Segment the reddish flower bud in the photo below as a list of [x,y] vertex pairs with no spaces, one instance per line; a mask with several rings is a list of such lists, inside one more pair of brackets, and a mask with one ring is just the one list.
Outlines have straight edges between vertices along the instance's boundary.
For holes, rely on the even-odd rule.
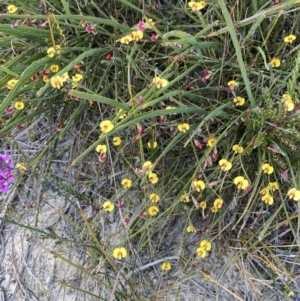
[[11,107],[7,107],[5,110],[5,111],[7,114],[11,114],[13,112],[13,108]]
[[95,24],[93,25],[89,24],[91,25],[87,25],[86,28],[86,32],[90,34],[91,33],[92,33],[96,26]]
[[153,42],[158,40],[159,36],[160,35],[152,34],[151,37],[151,41],[153,41]]
[[139,21],[139,23],[137,25],[137,29],[141,31],[144,31],[145,27],[145,23],[143,21]]
[[100,154],[98,158],[100,163],[104,163],[106,159],[106,154],[101,154],[101,156]]
[[111,54],[109,54],[106,56],[106,60],[110,61],[111,59],[112,61],[112,57],[113,58]]
[[143,132],[143,129],[139,123],[137,125],[137,130],[138,134],[143,134],[144,130]]
[[194,138],[194,142],[195,146],[199,149],[202,149],[202,146],[201,142],[195,139]]
[[140,104],[143,102],[143,96],[141,96],[137,99],[137,103]]

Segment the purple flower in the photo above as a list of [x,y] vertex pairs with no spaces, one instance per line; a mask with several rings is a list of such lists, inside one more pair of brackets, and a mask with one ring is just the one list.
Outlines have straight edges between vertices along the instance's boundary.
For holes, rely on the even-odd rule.
[[6,166],[11,169],[14,168],[14,164],[10,159],[9,153],[7,152],[5,152],[4,155],[0,154],[0,168],[3,169],[5,169],[1,167]]
[[10,170],[5,170],[7,171],[1,171],[0,174],[0,190],[5,194],[9,191],[10,187],[10,184],[15,180]]
[[8,152],[3,153],[5,154],[0,154],[0,192],[1,190],[3,194],[5,194],[10,190],[10,186],[13,181],[15,180],[11,172],[11,169],[14,168],[14,164],[11,160]]

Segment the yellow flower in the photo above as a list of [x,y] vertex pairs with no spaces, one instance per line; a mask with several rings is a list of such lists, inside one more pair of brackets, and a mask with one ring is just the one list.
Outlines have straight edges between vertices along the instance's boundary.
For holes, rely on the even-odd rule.
[[147,172],[149,172],[153,167],[153,165],[151,161],[146,161],[143,165],[143,170]]
[[268,204],[268,205],[272,205],[274,202],[273,198],[270,194],[266,194],[262,197],[262,201]]
[[194,190],[195,188],[197,192],[201,192],[200,191],[205,189],[205,183],[203,181],[199,180],[194,180],[192,183],[192,184],[194,188]]
[[217,213],[217,212],[219,208],[215,206],[214,205],[211,209],[212,214],[213,213]]
[[294,104],[292,98],[289,94],[283,94],[283,95],[281,100],[284,106],[287,111],[292,111],[294,108]]
[[212,147],[216,145],[216,139],[212,138],[210,138],[209,140],[208,138],[207,145],[210,147]]
[[150,206],[148,209],[148,213],[152,216],[154,216],[158,214],[159,210],[160,209],[156,206]]
[[13,13],[14,13],[19,9],[14,5],[11,5],[7,6],[8,13],[12,14]]
[[50,82],[53,88],[55,88],[60,89],[63,85],[63,81],[61,77],[59,76],[53,76],[52,78],[51,76]]
[[283,94],[282,97],[282,102],[291,102],[292,101],[292,97],[288,94]]
[[50,66],[50,70],[55,73],[59,71],[59,65],[55,64],[53,64]]
[[236,106],[240,106],[244,105],[245,101],[245,98],[238,96],[239,97],[235,97],[233,100],[236,105]]
[[243,190],[247,188],[248,184],[248,182],[244,177],[240,176],[239,176],[235,178],[234,179],[234,183],[237,187],[239,189],[243,189]]
[[103,209],[108,212],[109,212],[113,211],[115,206],[114,205],[112,202],[108,201],[106,201],[103,205]]
[[68,72],[65,72],[65,73],[61,75],[61,80],[62,78],[63,83],[66,82],[69,78]]
[[47,49],[47,53],[49,58],[52,58],[53,57],[55,53],[55,49],[52,47],[51,47]]
[[201,207],[203,211],[205,209],[207,208],[207,203],[205,201],[201,201],[199,205],[200,209]]
[[125,36],[120,39],[120,41],[122,44],[127,44],[127,45],[133,40],[131,36],[129,35]]
[[76,76],[72,76],[72,81],[78,82],[82,80],[83,76],[79,73],[78,73],[76,74],[74,75]]
[[279,186],[277,182],[270,182],[268,185],[268,189],[272,190],[270,191],[275,191],[279,189]]
[[61,47],[58,45],[56,45],[55,48],[53,47],[48,48],[47,51],[48,57],[51,58],[53,57],[55,53],[60,54],[61,52]]
[[232,80],[228,82],[227,85],[231,88],[237,87],[238,86],[238,82],[234,80]]
[[168,262],[163,262],[161,266],[161,269],[164,271],[169,271],[171,268],[171,264]]
[[126,178],[121,181],[123,182],[121,182],[124,188],[130,188],[132,185],[132,181],[129,179]]
[[43,82],[48,83],[46,82],[50,82],[49,81],[48,75],[43,75]]
[[267,187],[265,188],[263,188],[259,193],[263,195],[265,195],[269,194],[269,188]]
[[[176,109],[176,107],[172,106],[167,106],[165,109],[167,110]],[[175,115],[178,113],[172,113],[169,115]]]
[[16,166],[17,168],[23,171],[26,171],[27,169],[25,165],[21,163],[17,163]]
[[288,43],[292,43],[296,38],[296,36],[292,34],[291,34],[288,36],[284,37],[284,42]]
[[214,205],[213,206],[218,208],[222,208],[222,207],[224,203],[224,202],[221,198],[217,198],[214,202]]
[[272,166],[267,163],[266,163],[262,165],[262,169],[264,173],[271,174],[273,173],[274,169]]
[[149,198],[152,203],[159,203],[160,199],[160,196],[157,194],[153,193],[149,195]]
[[118,113],[119,117],[117,118],[122,119],[124,119],[127,115],[128,114],[121,109],[119,109]]
[[290,111],[294,110],[294,103],[292,102],[285,102],[284,105],[285,109],[290,112]]
[[158,177],[156,173],[150,172],[148,173],[148,177],[149,181],[153,184],[156,184],[158,181]]
[[281,63],[280,59],[276,58],[273,58],[270,63],[272,67],[272,68],[277,67],[278,67],[282,64]]
[[113,138],[113,144],[114,146],[118,146],[121,145],[122,141],[120,137],[118,136],[114,137]]
[[188,6],[193,10],[191,11],[195,11],[200,10],[204,8],[206,4],[205,5],[205,1],[196,2],[194,1],[190,1],[188,4]]
[[243,147],[236,144],[234,146],[233,144],[232,150],[236,153],[241,154],[244,150],[244,148]]
[[121,260],[121,259],[126,257],[127,255],[127,250],[123,247],[119,247],[121,248],[115,248],[113,251],[113,257],[115,257],[117,259]]
[[295,188],[293,188],[289,190],[287,194],[287,195],[289,198],[290,199],[294,199],[292,200],[299,201],[300,199],[300,191]]
[[133,40],[138,41],[142,39],[143,37],[143,32],[139,30],[137,31],[135,31],[131,32],[130,36],[131,36]]
[[207,254],[205,249],[202,247],[198,247],[196,250],[197,255],[203,258],[205,258]]
[[148,148],[152,149],[156,149],[158,144],[156,141],[151,141],[147,143],[148,147]]
[[187,193],[185,192],[181,195],[180,200],[182,202],[189,202],[189,197]]
[[190,128],[189,124],[185,123],[181,124],[178,125],[178,129],[180,132],[184,132],[184,134],[187,130],[191,129]]
[[60,45],[56,45],[55,47],[55,51],[58,55],[59,54],[61,53],[61,49]]
[[168,84],[169,83],[168,80],[158,77],[155,77],[153,80],[153,84],[155,84],[158,89],[164,87],[166,87]]
[[114,126],[112,122],[109,120],[105,120],[100,123],[100,128],[103,133],[107,133],[113,130]]
[[201,240],[200,247],[201,247],[205,250],[207,251],[211,250],[211,243],[209,241],[205,240],[203,240],[202,242]]
[[18,81],[17,79],[13,79],[8,81],[6,86],[8,90],[10,90],[15,86]]
[[222,159],[219,161],[219,165],[221,168],[221,170],[225,171],[229,171],[232,167],[232,163],[226,160],[226,159]]
[[196,230],[194,226],[190,225],[189,225],[186,230],[188,233],[192,233],[190,232],[195,233],[196,231]]
[[96,151],[100,153],[101,154],[105,154],[107,152],[107,148],[106,145],[102,144],[101,144],[96,147]]
[[154,23],[153,19],[149,18],[150,19],[146,20],[145,29],[152,29],[152,25],[153,27],[155,25],[155,21]]
[[24,108],[24,102],[18,101],[20,102],[15,102],[15,106],[14,104],[15,109],[19,110],[23,110]]

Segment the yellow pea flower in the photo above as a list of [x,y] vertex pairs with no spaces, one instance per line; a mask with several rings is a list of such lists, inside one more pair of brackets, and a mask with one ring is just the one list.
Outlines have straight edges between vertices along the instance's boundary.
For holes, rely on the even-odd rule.
[[276,58],[273,58],[270,63],[270,65],[273,67],[271,68],[278,67],[282,64],[281,63],[280,59]]
[[155,204],[159,203],[160,199],[160,196],[159,195],[155,193],[151,193],[149,196],[149,198],[152,203],[157,203]]
[[113,138],[113,144],[114,146],[118,146],[121,145],[122,141],[120,137],[118,136],[114,137]]
[[180,132],[184,132],[184,134],[187,130],[191,129],[190,128],[189,124],[185,123],[181,124],[178,125],[178,129]]
[[189,225],[186,230],[188,233],[195,233],[196,231],[195,227],[191,225]]
[[206,3],[205,2],[205,1],[196,2],[194,1],[190,1],[188,4],[188,5],[192,10],[193,11],[201,10],[201,9],[205,8]]
[[169,271],[171,268],[171,264],[168,262],[163,262],[161,266],[161,269],[164,271]]
[[124,188],[130,188],[132,185],[132,181],[130,179],[126,178],[124,178],[121,183]]
[[105,120],[100,123],[100,128],[103,133],[107,133],[111,131],[111,129],[112,131],[114,127],[113,123],[109,120]]
[[234,98],[233,101],[236,105],[236,106],[240,106],[244,105],[245,101],[245,98],[238,96]]
[[114,205],[112,202],[108,201],[106,201],[103,205],[103,209],[108,212],[109,212],[113,211],[115,206]]
[[7,7],[8,13],[10,14],[14,13],[19,9],[14,5],[10,5],[8,6]]
[[274,169],[272,166],[267,163],[266,163],[262,165],[262,168],[263,172],[269,174],[269,175],[273,173]]
[[152,184],[156,184],[158,182],[158,178],[157,174],[153,172],[149,172],[148,174],[148,178],[149,180]]
[[247,188],[248,186],[248,182],[244,177],[240,176],[234,178],[234,183],[237,187],[239,189],[243,189],[243,190]]
[[148,209],[148,213],[152,216],[154,216],[158,214],[159,212],[159,208],[156,206],[150,206]]
[[113,251],[113,255],[115,258],[120,260],[126,257],[127,255],[127,250],[123,247],[119,247],[121,248],[115,248]]
[[202,247],[198,247],[196,250],[197,255],[203,258],[205,258],[207,254],[205,249]]
[[236,144],[234,145],[233,145],[232,149],[235,153],[240,154],[244,151],[244,148],[243,147]]
[[24,102],[18,101],[20,102],[15,102],[15,106],[14,104],[15,109],[19,110],[23,110],[24,108]]
[[168,84],[169,83],[168,80],[158,77],[155,77],[153,80],[153,84],[155,84],[158,89],[164,87],[166,87]]
[[50,66],[50,70],[55,73],[59,71],[59,65],[55,64],[53,64]]
[[293,199],[295,201],[299,201],[300,199],[300,191],[295,188],[293,188],[289,190],[287,194],[287,195],[289,199]]
[[221,169],[221,170],[225,171],[229,171],[232,167],[232,163],[226,160],[226,159],[222,159],[219,161],[219,165]]
[[204,182],[200,180],[194,180],[192,183],[193,186],[196,191],[199,192],[202,190],[204,190],[206,186]]
[[216,145],[217,140],[213,138],[209,138],[211,139],[208,139],[207,144],[209,147],[212,147]]
[[292,34],[291,34],[288,36],[284,37],[284,42],[289,43],[291,44],[296,38],[296,36]]
[[120,41],[122,44],[127,44],[127,45],[133,40],[131,36],[129,35],[125,36],[120,39]]
[[61,77],[59,76],[53,76],[52,78],[51,76],[50,82],[53,88],[55,88],[60,89],[63,85],[63,81]]
[[209,241],[205,240],[204,240],[200,242],[200,247],[204,248],[203,249],[207,251],[211,250],[211,243]]

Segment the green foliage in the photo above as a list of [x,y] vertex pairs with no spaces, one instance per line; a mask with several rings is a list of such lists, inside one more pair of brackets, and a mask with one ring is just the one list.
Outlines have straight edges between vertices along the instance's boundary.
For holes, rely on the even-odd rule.
[[[72,1],[58,0],[44,1],[16,0],[17,11],[13,14],[3,13],[0,22],[1,44],[0,89],[1,151],[10,150],[15,152],[19,162],[25,164],[27,171],[19,173],[18,190],[26,189],[31,176],[44,181],[44,189],[58,192],[71,203],[72,215],[59,212],[74,228],[74,235],[70,240],[86,249],[92,266],[106,266],[106,287],[114,286],[111,279],[120,270],[122,281],[112,289],[120,300],[136,300],[143,288],[134,287],[127,276],[141,266],[142,258],[150,262],[170,256],[177,256],[172,265],[181,263],[188,272],[197,260],[191,253],[202,254],[201,246],[190,251],[185,250],[192,233],[187,233],[187,227],[193,225],[199,235],[213,244],[225,240],[230,247],[238,244],[232,239],[231,227],[239,239],[237,253],[232,262],[263,248],[271,255],[272,239],[277,226],[287,224],[292,231],[286,242],[275,246],[278,250],[299,245],[299,225],[294,219],[294,197],[288,195],[291,188],[300,189],[299,156],[300,127],[299,108],[299,84],[300,54],[298,44],[300,0],[286,1],[273,6],[271,1],[216,1],[209,1],[203,10],[195,11],[183,1],[165,1],[156,8],[148,1]],[[114,248],[125,245],[131,262],[118,267],[112,256]],[[63,157],[66,163],[66,174],[73,174],[70,178],[59,176],[53,166]],[[272,272],[273,279],[280,274],[263,255],[258,255],[259,264]],[[264,202],[262,192],[272,182],[277,182],[280,188],[268,191],[274,203]],[[21,136],[40,146],[37,150],[25,151]],[[158,177],[158,183],[151,183],[151,175],[144,165],[148,160],[153,164],[151,169]],[[98,124],[105,120],[112,121],[113,129],[101,131]],[[115,204],[114,214],[107,212],[103,205],[108,200]],[[291,276],[281,283],[287,292],[292,286]],[[132,179],[132,187],[125,188],[120,184],[123,178]],[[155,205],[149,198],[151,193],[159,194],[161,200]],[[141,19],[145,28],[141,37],[135,35]],[[234,180],[240,176],[249,184],[242,188]],[[275,170],[271,173],[265,173],[262,167],[266,162]],[[291,43],[284,42],[284,37],[294,34],[297,39]],[[106,229],[118,223],[115,232],[105,236]],[[97,155],[96,148],[101,143],[108,149]],[[220,163],[225,158],[233,167],[228,169]],[[113,137],[121,137],[121,146],[114,145]],[[84,210],[89,205],[92,209],[91,216],[86,217]],[[7,11],[8,0],[0,4],[1,11]],[[195,182],[204,181],[205,188],[198,189]],[[151,213],[150,206],[156,206],[159,211],[157,215]],[[238,153],[233,149],[236,144],[245,150]],[[239,96],[246,101],[241,106],[236,102]],[[80,270],[91,276],[88,269],[76,266]],[[274,64],[272,59],[280,59],[280,67]],[[148,285],[147,279],[141,277],[140,282]],[[229,86],[228,81],[236,81],[235,85]],[[14,209],[10,208],[12,222]],[[168,238],[174,234],[174,243]],[[55,64],[59,70],[53,72]],[[199,272],[202,278],[207,274]]]

